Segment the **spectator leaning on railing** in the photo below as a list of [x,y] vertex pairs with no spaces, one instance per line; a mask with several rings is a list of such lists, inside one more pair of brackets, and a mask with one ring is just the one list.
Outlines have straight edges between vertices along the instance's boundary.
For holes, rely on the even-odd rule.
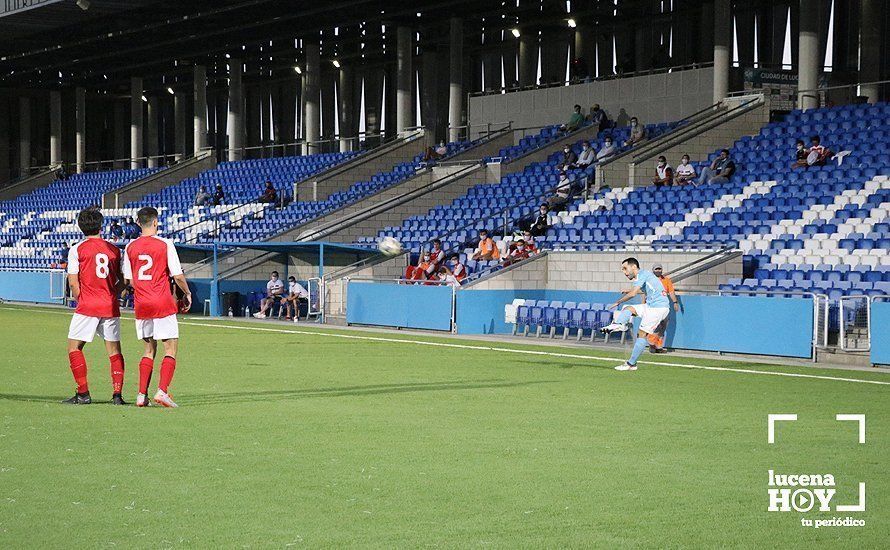
[[604,145],[596,154],[596,159],[597,163],[602,163],[608,160],[613,156],[617,154],[618,151],[615,145],[611,136],[605,138]]
[[467,270],[465,265],[461,262],[458,254],[454,254],[450,257],[448,269],[451,274],[460,285],[467,276]]
[[511,244],[507,257],[504,260],[503,265],[506,267],[530,257],[528,249],[524,240],[522,239],[518,239]]

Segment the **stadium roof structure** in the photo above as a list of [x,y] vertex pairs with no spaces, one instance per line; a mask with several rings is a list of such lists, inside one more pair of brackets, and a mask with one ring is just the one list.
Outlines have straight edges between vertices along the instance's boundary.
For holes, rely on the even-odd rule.
[[325,242],[289,242],[267,241],[245,242],[220,241],[208,244],[176,244],[177,249],[183,252],[194,254],[202,258],[214,258],[214,273],[218,273],[217,260],[218,254],[224,249],[231,249],[236,248],[257,250],[285,255],[310,262],[319,262],[319,276],[322,276],[326,258],[330,259],[335,256],[348,259],[353,263],[380,254],[376,251],[363,247],[339,243]]

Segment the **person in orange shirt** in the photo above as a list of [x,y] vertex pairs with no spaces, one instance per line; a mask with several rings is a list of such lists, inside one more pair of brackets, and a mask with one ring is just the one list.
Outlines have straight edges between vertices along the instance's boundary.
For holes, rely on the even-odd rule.
[[430,251],[424,251],[422,254],[417,266],[408,266],[405,272],[404,279],[415,281],[422,281],[430,278],[430,274],[434,272],[435,265],[431,259]]
[[[679,304],[675,289],[672,280],[664,274],[663,266],[657,264],[653,269],[653,273],[658,277],[664,287],[666,293],[672,303],[673,308],[675,312],[680,312]],[[655,334],[649,335],[650,348],[650,352],[655,353],[666,353],[664,346],[664,339],[669,322],[669,317],[666,317],[660,324],[657,329]]]
[[450,259],[450,265],[449,270],[450,274],[454,277],[460,285],[467,276],[467,270],[463,263],[461,263],[460,258],[457,254],[453,254]]
[[487,230],[483,229],[479,231],[479,243],[471,259],[478,261],[482,260],[486,261],[491,260],[500,260],[500,252],[495,242],[488,235]]

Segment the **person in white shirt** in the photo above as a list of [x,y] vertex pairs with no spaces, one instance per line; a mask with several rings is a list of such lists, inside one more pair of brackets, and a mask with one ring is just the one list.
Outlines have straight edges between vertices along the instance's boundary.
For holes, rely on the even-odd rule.
[[448,151],[448,149],[444,142],[445,141],[441,141],[436,149],[436,153],[441,157],[443,157],[447,155]]
[[675,171],[675,182],[679,185],[681,185],[694,182],[697,176],[695,169],[690,163],[690,159],[688,155],[682,155],[681,162],[677,167]]
[[273,271],[269,280],[266,285],[267,295],[260,303],[260,311],[254,314],[255,318],[263,319],[266,318],[266,312],[270,309],[277,299],[281,298],[284,293],[284,283],[280,280],[278,271]]
[[579,168],[584,169],[588,167],[596,161],[596,152],[588,141],[584,141],[582,144],[582,151],[576,162],[576,166]]
[[673,185],[673,168],[668,164],[665,156],[659,156],[656,168],[656,174],[652,180],[653,183],[656,187],[669,186]]
[[286,314],[286,320],[299,320],[299,304],[300,300],[308,300],[308,291],[298,282],[294,276],[290,276],[288,280],[288,295],[281,297],[281,305],[284,309]]
[[601,163],[607,160],[613,156],[617,153],[617,148],[614,143],[611,137],[606,137],[604,145],[599,151],[596,155],[597,163]]
[[565,172],[561,172],[555,189],[555,193],[547,202],[548,207],[551,212],[558,212],[564,209],[569,200],[572,191],[571,187],[572,181],[570,180]]

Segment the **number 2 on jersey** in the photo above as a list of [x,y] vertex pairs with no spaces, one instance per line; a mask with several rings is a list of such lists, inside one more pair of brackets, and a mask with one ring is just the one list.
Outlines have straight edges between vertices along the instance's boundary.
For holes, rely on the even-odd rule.
[[138,280],[145,281],[150,281],[152,277],[149,271],[153,265],[153,261],[151,256],[144,254],[138,256],[138,260],[141,262],[146,262],[138,269]]

